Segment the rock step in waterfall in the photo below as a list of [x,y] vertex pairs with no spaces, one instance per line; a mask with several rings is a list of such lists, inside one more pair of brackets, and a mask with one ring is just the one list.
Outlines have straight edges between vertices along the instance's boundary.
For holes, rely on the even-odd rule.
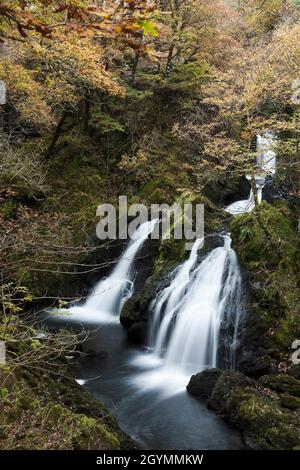
[[242,282],[236,254],[231,247],[231,237],[227,234],[221,236],[224,246],[219,246],[206,255],[198,265],[199,248],[203,241],[198,239],[194,245],[189,258],[178,268],[174,271],[170,285],[158,293],[151,306],[152,316],[150,327],[150,353],[142,356],[134,362],[138,365],[161,369],[161,377],[165,374],[168,379],[177,373],[187,377],[206,368],[217,367],[222,324],[226,325],[227,335],[226,341],[228,361],[228,367],[234,368],[237,348],[239,344],[238,333],[243,310],[242,306]]
[[[262,201],[262,195],[263,189],[266,183],[266,177],[275,174],[276,172],[277,161],[275,149],[276,141],[276,135],[272,132],[267,132],[262,135],[257,135],[257,159],[256,163],[259,173],[255,176],[255,180],[257,192],[257,197],[259,205]],[[237,201],[225,208],[226,211],[232,215],[237,215],[250,212],[255,208],[255,201],[253,191],[251,187],[249,196],[247,200]],[[247,175],[246,177],[251,183],[251,176]]]
[[137,255],[140,250],[157,223],[157,219],[143,223],[139,226],[133,235],[129,243],[127,248],[117,263],[111,274],[98,282],[84,304],[79,306],[73,306],[68,309],[60,309],[55,311],[56,315],[66,317],[72,320],[79,321],[96,321],[100,323],[108,323],[119,322],[119,317],[123,304],[133,295],[134,277],[133,266]]

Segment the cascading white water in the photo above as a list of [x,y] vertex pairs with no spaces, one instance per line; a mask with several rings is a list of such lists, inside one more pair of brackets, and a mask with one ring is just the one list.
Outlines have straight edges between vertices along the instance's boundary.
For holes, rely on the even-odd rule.
[[[266,132],[263,136],[259,135],[257,137],[257,156],[256,167],[257,167],[255,179],[258,203],[262,203],[262,192],[266,182],[266,176],[276,174],[276,169],[277,161],[275,149],[276,141],[276,135],[272,132]],[[255,201],[252,187],[249,196],[247,200],[237,201],[225,208],[226,211],[232,215],[237,215],[250,212],[255,208]],[[251,176],[247,175],[246,178],[251,181]]]
[[266,132],[263,136],[259,135],[257,137],[257,154],[258,152],[257,163],[258,169],[263,171],[266,174],[275,174],[277,166],[277,161],[275,149],[276,141],[276,135],[272,132]]
[[[167,288],[162,291],[152,303],[153,317],[151,321],[150,336],[150,344],[154,346],[155,353],[159,356],[164,346],[170,323],[180,308],[180,306],[184,300],[190,281],[190,275],[197,261],[198,251],[199,247],[202,243],[204,239],[198,239],[194,244],[189,259],[173,272],[173,280]],[[163,319],[162,314],[164,314]]]
[[[154,220],[141,224],[133,235],[132,239],[124,253],[109,276],[98,283],[83,305],[79,306],[73,306],[63,312],[69,314],[72,318],[83,321],[88,320],[98,320],[102,322],[118,322],[120,312],[125,301],[132,295],[133,287],[133,275],[132,268],[137,254],[158,221]],[[62,310],[57,310],[58,315],[63,314]]]
[[[168,381],[172,381],[176,374],[187,377],[206,368],[218,366],[218,355],[221,325],[225,321],[227,333],[227,354],[230,360],[229,367],[234,367],[235,361],[235,352],[238,346],[238,332],[241,314],[241,277],[236,255],[231,246],[231,239],[229,235],[222,236],[224,245],[213,249],[197,267],[198,249],[203,240],[197,240],[190,255],[189,259],[174,271],[171,284],[158,294],[152,305],[153,318],[150,328],[150,345],[152,352],[150,359],[145,357],[135,361],[141,365],[160,366],[160,378],[167,377]],[[148,379],[143,377],[144,385]],[[185,378],[181,383],[186,385]]]

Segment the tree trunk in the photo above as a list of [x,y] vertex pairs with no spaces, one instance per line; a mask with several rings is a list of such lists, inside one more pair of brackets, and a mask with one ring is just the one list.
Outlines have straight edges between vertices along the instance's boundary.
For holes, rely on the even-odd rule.
[[172,43],[169,49],[169,51],[166,66],[165,71],[164,78],[167,79],[171,70],[172,66],[173,53],[174,51],[175,45],[176,44]]
[[89,127],[90,109],[90,102],[87,96],[86,98],[85,96],[84,101],[83,120],[83,131],[86,135],[88,133]]
[[140,51],[138,50],[135,51],[135,56],[133,62],[131,72],[131,82],[132,86],[133,86],[135,82],[136,74],[140,58]]
[[48,148],[45,153],[45,159],[48,160],[51,156],[54,150],[56,143],[58,140],[61,134],[63,126],[68,115],[68,111],[64,111],[62,116],[59,121],[57,125],[50,144]]

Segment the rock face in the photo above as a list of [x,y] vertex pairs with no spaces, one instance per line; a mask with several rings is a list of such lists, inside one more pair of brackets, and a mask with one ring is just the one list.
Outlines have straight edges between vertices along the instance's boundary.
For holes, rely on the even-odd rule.
[[[298,394],[300,382],[287,376],[283,376],[279,379],[267,377],[258,382],[237,372],[212,369],[193,376],[187,388],[190,394],[207,399],[207,406],[216,411],[230,423],[242,432],[246,445],[253,449],[296,449],[300,444],[300,415],[298,409],[298,398],[288,394],[292,392]],[[279,395],[269,388],[269,385],[286,393]]]
[[269,205],[265,201],[250,214],[245,214],[235,218],[231,221],[230,226],[233,242],[248,281],[249,306],[243,333],[243,354],[237,368],[247,375],[257,378],[268,373],[276,372],[279,363],[286,362],[286,370],[292,365],[288,356],[291,350],[291,346],[295,338],[300,338],[300,307],[299,300],[300,296],[299,273],[300,268],[298,223],[297,218],[297,208],[287,201],[274,201],[274,206]]
[[205,187],[205,195],[212,201],[220,207],[225,206],[240,200],[248,199],[251,188],[251,185],[248,180],[244,177],[235,177],[227,178],[219,178],[218,180],[211,183]]

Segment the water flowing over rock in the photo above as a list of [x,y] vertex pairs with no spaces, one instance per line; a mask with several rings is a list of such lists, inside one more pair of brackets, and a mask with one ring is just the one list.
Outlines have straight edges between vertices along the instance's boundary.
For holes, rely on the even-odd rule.
[[79,306],[74,306],[66,310],[57,310],[58,315],[70,315],[71,319],[85,321],[93,320],[104,322],[118,322],[120,313],[123,305],[131,296],[133,292],[134,280],[134,274],[133,267],[137,254],[152,231],[158,220],[152,220],[139,226],[133,236],[127,248],[117,263],[111,274],[106,278],[99,281],[83,305]]
[[228,343],[229,367],[235,367],[235,355],[238,345],[238,333],[241,316],[241,277],[236,255],[231,246],[231,238],[227,235],[222,235],[223,245],[213,249],[198,265],[198,250],[203,240],[196,240],[188,260],[175,270],[172,281],[169,286],[160,292],[154,300],[152,304],[153,315],[150,327],[150,346],[152,350],[152,358],[157,360],[163,368],[172,370],[176,369],[186,376],[208,367],[216,367],[218,360],[218,354],[221,326],[224,321],[232,326]]
[[[257,135],[257,149],[256,174],[255,179],[258,203],[261,204],[262,200],[262,195],[263,189],[266,183],[266,177],[276,174],[277,160],[276,153],[274,150],[276,142],[276,135],[272,132],[266,132],[262,135]],[[252,187],[248,199],[235,202],[224,209],[232,215],[237,215],[250,212],[255,208],[255,200]],[[251,181],[251,176],[247,175],[246,177],[250,183]]]

